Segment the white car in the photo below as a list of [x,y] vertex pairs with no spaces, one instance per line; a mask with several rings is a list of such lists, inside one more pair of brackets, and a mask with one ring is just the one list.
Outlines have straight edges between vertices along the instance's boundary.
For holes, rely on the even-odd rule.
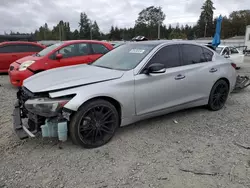
[[217,53],[221,54],[219,55],[226,57],[224,58],[229,58],[231,60],[237,65],[237,68],[240,68],[240,64],[244,62],[244,56],[243,52],[238,49],[238,48],[231,46],[223,46],[221,45],[216,48]]

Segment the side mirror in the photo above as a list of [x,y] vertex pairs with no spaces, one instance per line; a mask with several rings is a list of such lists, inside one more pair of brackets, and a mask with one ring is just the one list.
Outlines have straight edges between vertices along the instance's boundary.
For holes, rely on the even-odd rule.
[[61,54],[57,54],[56,57],[57,60],[59,60],[63,58],[63,55]]
[[153,74],[165,73],[166,71],[165,65],[160,63],[154,63],[152,64],[147,68],[145,73],[148,74],[152,73]]
[[230,58],[230,55],[229,54],[225,54],[224,57],[225,58]]

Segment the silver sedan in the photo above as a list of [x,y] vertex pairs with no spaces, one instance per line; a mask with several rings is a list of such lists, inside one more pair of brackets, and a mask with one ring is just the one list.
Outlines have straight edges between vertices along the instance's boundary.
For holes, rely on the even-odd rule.
[[[67,123],[66,130],[69,129],[69,134],[74,143],[87,148],[91,148],[98,147],[107,143],[114,136],[115,132],[119,126],[124,126],[144,119],[169,113],[175,111],[188,108],[205,105],[211,110],[220,110],[224,105],[230,92],[233,90],[236,80],[235,64],[229,60],[222,57],[205,46],[183,41],[157,41],[134,42],[127,43],[111,51],[100,58],[93,63],[88,65],[80,65],[58,68],[39,73],[25,80],[23,87],[19,90],[17,95],[18,99],[14,112],[14,128],[21,139],[28,135],[33,136],[41,130],[41,126],[51,121],[55,125],[63,122]],[[28,118],[29,126],[22,124],[24,118]]]

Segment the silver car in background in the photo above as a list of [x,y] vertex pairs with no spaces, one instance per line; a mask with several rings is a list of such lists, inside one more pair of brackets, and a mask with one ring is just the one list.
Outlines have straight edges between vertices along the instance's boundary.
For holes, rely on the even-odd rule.
[[[58,68],[39,73],[31,77],[24,81],[24,86],[19,90],[17,95],[18,101],[15,106],[14,115],[14,127],[20,138],[24,138],[24,134],[33,135],[42,129],[39,128],[47,121],[54,120],[54,122],[67,122],[68,126],[69,134],[73,142],[87,148],[94,148],[105,144],[114,136],[115,132],[119,126],[124,126],[145,119],[179,110],[193,107],[206,105],[210,109],[215,111],[221,109],[224,105],[227,99],[229,93],[233,90],[236,80],[235,64],[217,54],[205,46],[183,41],[159,41],[130,42],[116,48],[89,65],[80,65]],[[28,126],[22,123],[24,118],[28,119]],[[24,130],[25,134],[19,132]]]

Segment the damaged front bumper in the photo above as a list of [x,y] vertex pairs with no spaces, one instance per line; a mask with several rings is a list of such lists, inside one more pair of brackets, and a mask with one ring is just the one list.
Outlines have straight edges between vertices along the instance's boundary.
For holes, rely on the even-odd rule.
[[67,131],[67,126],[71,112],[71,111],[67,109],[63,110],[63,105],[69,100],[68,98],[58,99],[52,99],[48,98],[48,94],[44,94],[38,93],[34,94],[25,88],[20,88],[17,94],[17,100],[14,106],[13,115],[13,128],[17,135],[20,139],[24,139],[30,137],[35,137],[37,133],[41,132],[43,137],[57,137],[63,141],[66,141],[67,136],[65,136]]
[[[15,104],[15,107],[13,113],[13,127],[19,139],[25,139],[31,137],[36,137],[37,132],[41,132],[43,137],[57,137],[61,141],[66,141],[67,139],[67,133],[68,129],[67,127],[68,121],[68,117],[62,118],[64,117],[58,116],[51,118],[38,116],[38,115],[30,113],[23,115],[26,116],[27,114],[27,118],[22,118],[23,116],[22,108],[18,100]],[[63,113],[66,116],[70,116],[70,114],[68,111]],[[27,123],[24,122],[24,120],[27,120]]]
[[20,105],[19,101],[17,101],[14,106],[13,115],[13,126],[14,130],[19,138],[22,139],[24,139],[30,137],[35,137],[35,135],[37,132],[37,130],[30,131],[29,129],[31,128],[27,127],[24,125],[23,124],[21,116],[21,112]]

